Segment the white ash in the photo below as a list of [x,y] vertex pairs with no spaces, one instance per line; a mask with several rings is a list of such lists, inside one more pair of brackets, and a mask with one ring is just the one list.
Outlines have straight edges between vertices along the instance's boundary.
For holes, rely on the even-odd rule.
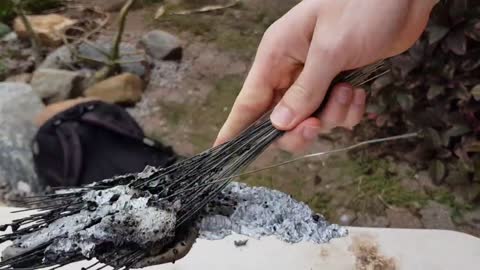
[[136,191],[124,185],[120,185],[109,189],[98,191],[90,191],[83,195],[83,200],[90,202],[92,209],[82,210],[78,213],[57,220],[41,230],[22,237],[14,241],[13,245],[7,248],[2,255],[5,259],[16,254],[20,251],[25,252],[53,240],[46,250],[45,257],[53,261],[75,251],[80,251],[87,259],[95,256],[94,251],[101,244],[110,243],[118,247],[126,243],[133,244],[141,248],[147,249],[153,245],[161,244],[171,240],[175,236],[176,212],[179,208],[178,202],[168,206],[150,206],[149,201],[153,195],[143,193],[139,197]]
[[200,237],[206,239],[214,240],[221,239],[229,235],[233,232],[244,235],[256,238],[273,235],[282,240],[291,243],[295,243],[303,241],[310,241],[316,243],[324,243],[334,238],[343,237],[349,233],[346,229],[335,224],[329,224],[324,217],[313,212],[306,204],[297,201],[287,194],[278,191],[260,187],[250,187],[244,184],[232,182],[223,192],[223,195],[237,203],[230,216],[216,214],[212,215],[208,215],[201,220],[200,225]]

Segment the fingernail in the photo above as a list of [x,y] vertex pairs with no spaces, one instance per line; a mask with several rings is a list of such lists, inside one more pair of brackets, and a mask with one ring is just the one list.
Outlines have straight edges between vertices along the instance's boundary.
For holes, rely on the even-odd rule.
[[366,94],[364,90],[360,89],[356,89],[355,91],[353,100],[353,104],[358,105],[364,105],[365,103],[366,98]]
[[352,90],[350,87],[346,86],[340,86],[336,93],[336,98],[337,102],[343,105],[346,105],[350,103],[352,94]]
[[272,113],[271,118],[272,123],[277,126],[281,128],[287,128],[289,125],[294,119],[294,115],[290,108],[280,105],[276,107]]
[[303,137],[308,141],[312,141],[310,140],[316,139],[319,133],[320,129],[319,127],[311,126],[305,126],[303,129]]

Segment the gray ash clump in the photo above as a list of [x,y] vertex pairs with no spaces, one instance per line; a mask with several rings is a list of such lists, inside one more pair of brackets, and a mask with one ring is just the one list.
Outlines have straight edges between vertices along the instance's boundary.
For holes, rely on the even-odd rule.
[[[233,182],[222,192],[222,200],[228,198],[233,202],[228,210],[232,213],[228,215],[223,214],[219,214],[219,211],[213,211],[202,219],[199,225],[200,231],[200,237],[207,239],[221,239],[229,235],[233,232],[239,234],[257,238],[273,235],[282,240],[291,243],[295,243],[303,241],[310,241],[316,243],[324,243],[334,238],[343,237],[348,233],[346,229],[335,224],[329,224],[322,215],[314,213],[306,204],[297,201],[290,196],[282,192],[261,187],[250,187],[245,184]],[[228,206],[222,205],[220,211],[225,213]]]
[[151,200],[159,200],[153,195],[135,190],[125,185],[121,185],[98,191],[94,190],[86,193],[82,196],[83,201],[87,202],[87,209],[81,210],[77,213],[56,220],[47,227],[14,240],[12,245],[3,251],[2,258],[6,259],[49,243],[44,252],[45,260],[52,264],[65,262],[81,254],[84,258],[92,258],[106,252],[106,249],[113,247],[149,250],[150,249],[161,249],[162,245],[172,240],[175,235],[176,219],[176,212],[180,206],[178,202],[160,205],[152,204]]

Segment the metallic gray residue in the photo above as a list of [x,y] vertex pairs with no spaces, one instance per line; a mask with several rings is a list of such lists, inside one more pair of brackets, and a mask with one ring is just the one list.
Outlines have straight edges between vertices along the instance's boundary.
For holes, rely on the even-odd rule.
[[142,248],[149,248],[151,244],[163,243],[174,238],[175,232],[177,211],[179,206],[178,202],[166,207],[149,206],[148,202],[152,195],[137,196],[136,191],[124,185],[120,185],[112,188],[99,191],[90,191],[83,195],[83,199],[95,206],[91,209],[85,209],[76,214],[61,218],[55,221],[39,231],[26,235],[15,240],[12,246],[6,248],[3,255],[9,256],[27,251],[53,240],[53,243],[48,246],[44,254],[55,262],[55,258],[65,256],[75,250],[79,251],[82,255],[88,258],[95,256],[95,249],[98,244],[107,243],[112,243],[116,246],[121,246],[125,243],[133,243]]
[[324,243],[334,238],[343,237],[348,233],[346,229],[337,225],[328,223],[323,216],[313,213],[311,209],[305,204],[297,201],[287,194],[278,191],[260,187],[250,187],[244,184],[238,183],[232,183],[227,187],[223,193],[224,196],[229,197],[237,204],[230,216],[216,214],[208,215],[202,219],[199,225],[201,238],[213,240],[221,239],[229,235],[233,232],[239,234],[257,238],[273,235],[282,240],[291,243],[295,243],[303,241],[308,241],[316,243]]

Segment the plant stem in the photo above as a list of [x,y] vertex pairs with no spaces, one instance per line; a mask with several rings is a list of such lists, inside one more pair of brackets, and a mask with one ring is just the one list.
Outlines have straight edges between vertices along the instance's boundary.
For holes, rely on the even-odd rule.
[[40,41],[38,36],[33,29],[33,28],[28,19],[20,3],[14,2],[13,1],[14,7],[14,11],[18,14],[28,33],[32,45],[34,61],[36,66],[40,65],[43,59],[42,49]]
[[135,1],[136,0],[128,0],[124,5],[121,10],[118,19],[118,30],[115,37],[114,42],[109,55],[107,63],[105,63],[105,67],[99,70],[95,75],[95,81],[98,82],[103,80],[119,69],[120,65],[120,46],[125,27],[126,19],[129,11]]
[[112,49],[111,54],[111,61],[115,63],[118,59],[119,61],[120,53],[120,46],[122,38],[124,31],[126,19],[127,16],[129,11],[135,0],[128,0],[122,8],[119,15],[118,22],[118,28]]

